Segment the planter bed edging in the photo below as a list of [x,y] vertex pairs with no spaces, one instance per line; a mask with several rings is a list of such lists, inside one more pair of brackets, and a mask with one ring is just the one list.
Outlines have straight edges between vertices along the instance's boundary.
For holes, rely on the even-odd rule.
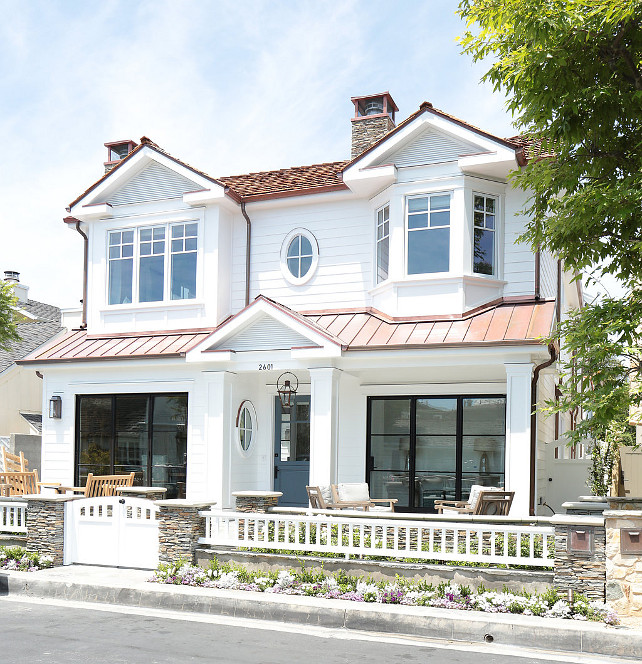
[[346,559],[238,551],[234,549],[196,548],[196,564],[205,568],[211,559],[216,558],[221,562],[232,562],[244,565],[248,570],[269,572],[292,568],[301,569],[303,565],[307,571],[324,571],[331,574],[341,569],[353,576],[368,576],[378,581],[394,581],[396,576],[418,581],[424,581],[437,585],[442,582],[453,582],[459,585],[476,588],[482,585],[490,590],[502,590],[506,588],[512,591],[544,592],[553,586],[553,571],[516,570],[407,563],[391,561],[347,560]]

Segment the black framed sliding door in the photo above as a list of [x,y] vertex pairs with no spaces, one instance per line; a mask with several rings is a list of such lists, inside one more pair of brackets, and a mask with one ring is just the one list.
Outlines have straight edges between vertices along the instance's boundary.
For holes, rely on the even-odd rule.
[[506,397],[502,395],[494,396],[446,396],[368,397],[367,457],[367,479],[372,497],[398,498],[397,509],[403,511],[434,511],[435,499],[464,500],[468,497],[471,485],[504,486],[505,420]]

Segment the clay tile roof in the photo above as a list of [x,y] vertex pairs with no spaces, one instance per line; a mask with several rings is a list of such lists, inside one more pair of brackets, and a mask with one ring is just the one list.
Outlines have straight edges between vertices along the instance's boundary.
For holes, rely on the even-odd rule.
[[506,139],[509,142],[513,144],[517,147],[523,149],[524,157],[529,161],[534,159],[536,160],[555,156],[555,153],[550,144],[546,143],[540,139],[525,135],[517,135]]
[[260,196],[287,192],[294,194],[307,190],[322,188],[344,188],[340,172],[349,161],[337,161],[333,162],[268,171],[252,173],[241,175],[220,177],[219,180],[235,192],[243,199],[256,196]]

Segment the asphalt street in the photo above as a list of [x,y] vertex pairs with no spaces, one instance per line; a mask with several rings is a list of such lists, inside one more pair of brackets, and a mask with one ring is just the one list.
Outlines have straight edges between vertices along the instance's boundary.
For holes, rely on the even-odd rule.
[[19,601],[0,597],[0,664],[114,664],[180,664],[192,662],[283,664],[349,663],[406,662],[465,664],[537,664],[569,662],[605,662],[601,659],[539,653],[526,653],[522,650],[504,648],[499,649],[483,644],[461,644],[348,632],[344,630],[281,625],[259,621],[225,619],[206,616],[187,618],[182,614],[149,609],[119,608],[52,600]]

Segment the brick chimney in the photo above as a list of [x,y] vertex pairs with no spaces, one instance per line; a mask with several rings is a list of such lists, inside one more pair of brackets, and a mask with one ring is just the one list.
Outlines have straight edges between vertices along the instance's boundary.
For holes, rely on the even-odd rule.
[[355,158],[388,133],[395,128],[395,113],[398,109],[389,92],[379,94],[350,98],[355,107],[355,116],[351,119],[352,127],[351,159]]
[[20,283],[19,276],[19,272],[11,270],[4,271],[4,281],[13,285],[13,291],[19,302],[24,303],[28,301],[28,295],[29,287]]
[[137,143],[131,140],[122,140],[120,141],[108,142],[104,144],[108,151],[108,159],[104,164],[106,174],[111,170],[137,146]]

